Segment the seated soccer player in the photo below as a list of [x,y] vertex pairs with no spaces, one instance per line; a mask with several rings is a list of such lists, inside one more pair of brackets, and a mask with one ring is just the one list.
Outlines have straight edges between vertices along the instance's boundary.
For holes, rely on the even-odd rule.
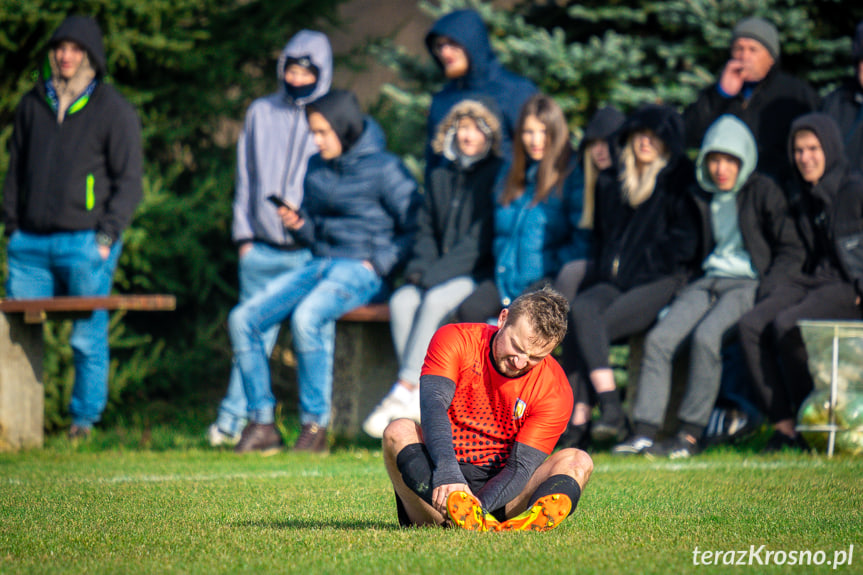
[[566,299],[549,287],[520,296],[499,314],[497,327],[486,324],[450,324],[439,329],[431,341],[420,380],[421,426],[408,419],[394,420],[386,429],[383,437],[384,461],[396,494],[399,521],[402,526],[452,524],[470,530],[549,530],[559,525],[573,510],[593,470],[592,459],[583,451],[570,448],[550,454],[567,424],[572,407],[572,392],[563,370],[549,354],[560,342],[566,332],[568,305]]

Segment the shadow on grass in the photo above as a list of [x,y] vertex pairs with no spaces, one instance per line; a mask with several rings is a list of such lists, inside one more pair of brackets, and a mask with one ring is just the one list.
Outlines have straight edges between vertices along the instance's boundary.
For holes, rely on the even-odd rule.
[[243,521],[231,523],[231,527],[246,528],[260,528],[286,530],[313,530],[332,529],[346,531],[361,531],[374,529],[378,530],[397,531],[402,529],[395,519],[391,522],[360,520],[342,520],[334,518],[325,520],[295,519],[276,521]]

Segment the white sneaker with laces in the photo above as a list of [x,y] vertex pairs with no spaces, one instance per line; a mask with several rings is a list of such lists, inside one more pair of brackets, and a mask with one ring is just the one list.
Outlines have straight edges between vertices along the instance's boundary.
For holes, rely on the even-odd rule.
[[408,418],[420,423],[419,387],[411,391],[397,382],[390,391],[365,420],[362,427],[365,433],[374,438],[381,438],[386,427],[393,420],[401,418]]
[[207,438],[211,447],[226,446],[234,446],[240,441],[240,434],[235,435],[227,434],[220,429],[215,422],[209,426],[207,433]]

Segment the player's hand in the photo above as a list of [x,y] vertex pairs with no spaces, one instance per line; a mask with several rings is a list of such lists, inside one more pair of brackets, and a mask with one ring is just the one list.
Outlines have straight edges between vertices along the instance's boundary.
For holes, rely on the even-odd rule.
[[107,260],[110,255],[111,248],[110,246],[98,245],[97,248],[100,255],[103,261]]
[[433,491],[432,496],[432,504],[434,508],[446,518],[448,516],[447,511],[447,500],[451,492],[463,491],[473,495],[468,485],[463,483],[457,484],[447,484],[436,487]]
[[244,256],[252,249],[253,245],[251,242],[244,242],[238,249],[238,255],[241,259]]
[[297,212],[281,205],[277,210],[284,226],[292,230],[298,230],[304,225],[304,221]]
[[722,90],[727,94],[731,96],[735,96],[740,93],[744,83],[743,77],[744,69],[744,64],[740,60],[730,59],[727,63],[722,73],[719,83]]

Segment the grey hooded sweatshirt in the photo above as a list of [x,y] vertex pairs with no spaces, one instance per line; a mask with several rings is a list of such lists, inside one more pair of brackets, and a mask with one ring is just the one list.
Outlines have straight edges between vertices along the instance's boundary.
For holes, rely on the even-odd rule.
[[[243,130],[237,144],[237,167],[232,236],[235,243],[258,241],[277,246],[293,246],[296,240],[284,228],[275,208],[266,198],[274,194],[293,205],[300,206],[303,198],[303,183],[309,157],[317,153],[306,119],[305,106],[328,92],[332,81],[332,50],[327,36],[317,31],[303,30],[293,36],[282,51],[278,60],[276,72],[278,91],[256,100],[248,107]],[[309,96],[294,100],[288,93],[284,81],[284,74],[288,58],[308,57],[318,70],[317,85]]]
[[[706,132],[696,163],[696,178],[701,188],[712,195],[710,206],[710,222],[715,243],[714,249],[701,264],[706,276],[713,277],[748,278],[755,279],[759,276],[753,267],[751,258],[745,247],[739,224],[736,196],[755,169],[758,159],[757,146],[751,132],[743,122],[731,115],[723,115]],[[710,176],[707,164],[707,156],[712,153],[725,153],[740,160],[739,172],[734,187],[727,191],[720,190]]]

